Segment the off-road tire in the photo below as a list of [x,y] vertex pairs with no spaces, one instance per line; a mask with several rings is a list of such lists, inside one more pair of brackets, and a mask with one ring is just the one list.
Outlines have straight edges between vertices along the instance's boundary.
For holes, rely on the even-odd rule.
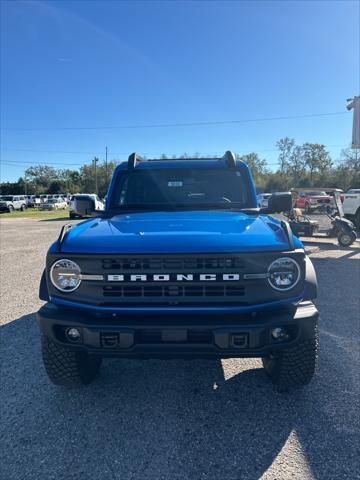
[[286,392],[290,390],[302,387],[310,382],[314,374],[316,366],[318,354],[318,329],[316,324],[312,333],[308,338],[293,346],[283,350],[274,351],[272,355],[262,358],[263,366],[266,373],[274,385],[275,390],[279,392]]
[[22,210],[20,211],[25,211],[26,209],[26,205],[22,204],[24,205],[21,205],[20,209]]
[[86,385],[92,382],[97,375],[101,365],[102,357],[91,356],[83,352],[75,352],[56,344],[42,334],[41,339],[42,357],[46,372],[51,382],[57,385],[72,386]]
[[11,205],[8,206],[9,213],[12,213],[14,211],[14,207]]

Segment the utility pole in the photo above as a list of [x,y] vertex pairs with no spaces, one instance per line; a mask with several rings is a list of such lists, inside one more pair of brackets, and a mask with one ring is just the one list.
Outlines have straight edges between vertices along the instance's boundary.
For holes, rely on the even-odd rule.
[[351,102],[347,104],[347,110],[351,110],[352,109],[354,110],[353,115],[353,120],[352,143],[352,149],[356,149],[360,148],[360,96],[355,96],[352,98],[347,99],[347,102]]
[[96,157],[95,156],[93,160],[94,168],[95,184],[95,193],[98,194],[98,187],[97,170],[97,162],[100,160]]

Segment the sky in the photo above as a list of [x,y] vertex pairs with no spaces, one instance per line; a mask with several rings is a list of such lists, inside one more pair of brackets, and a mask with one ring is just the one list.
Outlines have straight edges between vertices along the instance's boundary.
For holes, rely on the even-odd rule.
[[359,94],[359,1],[150,1],[31,1],[1,0],[1,181],[14,181],[32,164],[47,164],[59,168],[78,168],[96,156],[104,160],[106,145],[109,159],[123,160],[134,150],[150,158],[164,153],[170,156],[183,154],[222,155],[227,149],[242,153],[257,152],[275,169],[277,164],[276,141],[286,136],[296,139],[297,143],[312,142],[325,144],[334,159],[351,143],[352,113],[346,111],[346,99]]

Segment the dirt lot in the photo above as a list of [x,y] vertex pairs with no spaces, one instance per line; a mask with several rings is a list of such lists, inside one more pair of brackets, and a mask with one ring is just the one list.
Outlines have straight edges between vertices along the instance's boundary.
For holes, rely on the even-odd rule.
[[1,219],[1,226],[1,413],[1,476],[4,480],[97,479],[208,479],[212,480],[299,479],[359,479],[359,409],[360,377],[359,339],[360,243],[346,250],[327,242],[308,242],[306,247],[316,266],[320,288],[317,304],[321,314],[321,346],[319,368],[314,380],[305,390],[283,395],[274,393],[257,360],[195,361],[130,361],[105,360],[100,378],[91,386],[76,390],[66,390],[50,384],[42,366],[38,333],[34,314],[41,304],[37,297],[37,289],[48,245],[55,239],[64,221],[44,220]]

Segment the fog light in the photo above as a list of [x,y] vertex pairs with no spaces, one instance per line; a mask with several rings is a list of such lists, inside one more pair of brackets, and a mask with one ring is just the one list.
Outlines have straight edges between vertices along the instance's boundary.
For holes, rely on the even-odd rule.
[[275,328],[271,331],[272,338],[277,341],[282,341],[288,339],[289,336],[285,328],[279,327]]
[[81,333],[80,332],[77,328],[72,327],[67,329],[66,330],[66,335],[68,339],[72,342],[77,342],[79,341],[81,337]]

